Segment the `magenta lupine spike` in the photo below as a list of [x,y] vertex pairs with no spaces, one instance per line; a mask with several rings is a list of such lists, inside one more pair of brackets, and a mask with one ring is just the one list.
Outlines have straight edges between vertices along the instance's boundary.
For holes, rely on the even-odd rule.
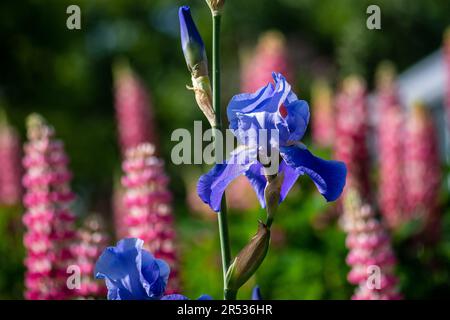
[[77,233],[78,242],[74,249],[74,253],[76,258],[76,265],[80,266],[81,276],[81,287],[74,291],[78,299],[103,299],[107,294],[107,289],[101,281],[95,279],[94,276],[95,263],[109,242],[109,238],[103,227],[105,222],[97,215],[91,215],[85,220],[82,228]]
[[244,62],[241,77],[241,88],[243,92],[253,92],[273,81],[272,76],[272,72],[282,73],[291,84],[293,79],[292,69],[289,65],[289,59],[288,52],[284,37],[280,32],[274,31],[270,31],[262,34],[255,50],[249,58]]
[[20,160],[21,158],[21,148],[19,136],[15,129],[6,123],[1,123],[0,128],[0,204],[12,205],[20,203],[22,194],[21,175],[22,177],[22,168]]
[[320,81],[315,83],[312,89],[312,136],[314,143],[321,147],[328,147],[332,146],[335,138],[335,122],[334,120],[335,116],[333,108],[332,94],[330,86],[322,81]]
[[118,128],[119,141],[122,153],[124,156],[127,149],[142,143],[147,142],[156,143],[156,132],[152,106],[149,94],[140,79],[126,63],[119,63],[114,69],[115,93],[115,100],[116,116]]
[[367,145],[367,138],[369,126],[368,121],[366,94],[366,86],[363,80],[355,76],[351,76],[344,80],[340,91],[336,98],[336,124],[335,159],[345,162],[347,169],[347,180],[345,189],[354,188],[365,198],[370,197],[369,178],[369,172],[370,160]]
[[403,171],[404,167],[404,154],[403,143],[405,134],[404,129],[405,118],[399,102],[397,90],[395,82],[395,72],[392,66],[385,64],[380,67],[378,74],[377,108],[378,112],[378,124],[377,128],[378,148],[379,176],[380,174],[378,198],[380,210],[390,228],[394,228],[400,225],[403,219],[402,217],[404,210],[404,183],[403,179],[404,175]]
[[[431,115],[423,105],[416,104],[413,109],[408,120],[405,141],[405,168],[405,190],[407,218],[410,219],[422,218],[429,227],[431,222],[438,228],[439,226],[438,211],[438,201],[441,177],[438,140],[435,125]],[[436,235],[440,232],[435,232]]]
[[397,286],[398,280],[394,273],[394,269],[396,265],[396,258],[391,246],[391,242],[390,237],[384,225],[375,218],[375,214],[371,206],[367,204],[362,204],[356,193],[351,190],[347,190],[344,208],[344,229],[347,233],[346,245],[349,250],[346,261],[351,268],[347,278],[350,283],[357,286],[354,294],[352,300],[397,300],[402,298]]
[[124,222],[127,227],[127,236],[141,239],[144,241],[146,248],[158,258],[165,260],[171,268],[168,292],[179,292],[179,283],[177,259],[176,251],[174,246],[175,240],[174,218],[172,212],[171,204],[172,196],[168,188],[168,178],[165,174],[163,161],[156,157],[153,145],[148,143],[144,143],[128,150],[126,154],[126,158],[123,164],[124,175],[122,179],[122,184],[125,189],[125,195],[124,199],[127,210],[127,214]]
[[72,297],[73,292],[66,286],[67,274],[67,267],[73,263],[72,247],[75,239],[74,222],[75,218],[69,207],[74,197],[70,187],[71,174],[67,166],[69,160],[64,151],[64,147],[62,141],[54,139],[54,129],[48,126],[43,118],[37,115],[31,115],[28,120],[28,141],[25,145],[25,155],[23,162],[26,172],[23,178],[23,184],[26,190],[23,200],[26,211],[23,221],[27,229],[24,239],[27,255],[25,261],[26,269],[25,282],[26,290],[25,299],[66,299]]

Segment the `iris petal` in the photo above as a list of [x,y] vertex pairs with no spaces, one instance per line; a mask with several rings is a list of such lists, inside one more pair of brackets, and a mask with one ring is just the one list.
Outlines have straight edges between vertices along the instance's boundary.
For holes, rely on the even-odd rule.
[[297,145],[286,147],[281,147],[281,155],[288,165],[294,168],[297,174],[306,174],[313,180],[321,194],[329,201],[335,201],[341,194],[345,185],[346,179],[346,168],[344,163],[339,161],[328,161],[316,157],[304,147]]
[[256,151],[246,148],[237,148],[231,155],[225,164],[217,164],[206,174],[201,176],[198,182],[197,189],[198,194],[202,200],[210,206],[214,211],[218,212],[220,209],[220,205],[223,194],[227,186],[237,177],[247,171],[250,166],[256,161]]
[[107,247],[99,258],[96,264],[95,271],[96,278],[105,279],[108,290],[108,299],[115,299],[126,300],[133,299],[159,299],[163,293],[167,284],[168,272],[168,268],[165,263],[156,259],[148,252],[142,249],[143,245],[143,241],[139,239],[131,238],[120,240],[116,247]]

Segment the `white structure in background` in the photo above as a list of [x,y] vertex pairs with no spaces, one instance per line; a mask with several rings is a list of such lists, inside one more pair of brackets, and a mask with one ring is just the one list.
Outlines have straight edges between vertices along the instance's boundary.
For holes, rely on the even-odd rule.
[[[443,50],[440,49],[426,57],[398,76],[398,81],[399,93],[401,101],[406,108],[411,108],[417,100],[426,104],[430,108],[438,128],[440,143],[440,149],[442,152],[442,158],[450,164],[450,133],[446,121],[445,99],[447,82],[446,67],[444,64]],[[447,181],[450,188],[450,176]]]
[[407,108],[411,108],[415,102],[420,101],[430,108],[438,128],[441,148],[443,158],[450,162],[450,137],[447,129],[445,112],[446,78],[443,51],[444,50],[440,49],[426,57],[399,75],[398,80],[399,94],[403,105]]

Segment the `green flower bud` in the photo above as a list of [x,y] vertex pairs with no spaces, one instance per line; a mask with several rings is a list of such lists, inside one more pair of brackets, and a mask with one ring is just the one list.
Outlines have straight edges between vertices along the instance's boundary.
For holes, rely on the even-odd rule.
[[256,234],[240,252],[235,259],[234,259],[227,272],[226,278],[227,286],[227,290],[233,291],[237,291],[241,286],[247,282],[250,277],[254,274],[261,264],[266,256],[269,247],[270,239],[270,229],[259,220],[258,230]]

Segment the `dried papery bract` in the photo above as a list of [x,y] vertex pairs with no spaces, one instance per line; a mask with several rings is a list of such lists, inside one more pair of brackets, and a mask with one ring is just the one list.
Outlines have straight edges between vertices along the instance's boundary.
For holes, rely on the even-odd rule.
[[28,141],[25,146],[25,156],[22,163],[26,169],[23,182],[26,192],[23,201],[26,211],[23,220],[27,228],[24,239],[24,243],[27,250],[25,283],[26,291],[24,296],[28,299],[67,299],[72,297],[74,292],[67,287],[67,271],[69,266],[74,264],[74,259],[72,251],[75,238],[74,222],[75,218],[71,211],[70,206],[74,196],[70,187],[71,174],[67,166],[69,159],[65,153],[63,143],[55,138],[53,128],[49,126],[41,116],[34,114],[28,117]]
[[154,153],[154,148],[151,144],[145,143],[128,150],[126,154],[126,158],[123,164],[124,175],[122,179],[122,184],[125,190],[124,200],[127,211],[124,221],[126,228],[126,236],[141,239],[145,242],[145,248],[155,255],[155,257],[165,260],[171,268],[169,286],[168,292],[177,292],[179,288],[178,270],[176,248],[174,247],[175,241],[175,230],[173,224],[174,219],[171,206],[172,196],[168,188],[168,178],[164,172],[164,166],[163,161],[156,157]]
[[356,76],[351,76],[343,80],[341,89],[336,98],[336,130],[335,153],[335,158],[344,162],[347,167],[347,180],[345,190],[349,188],[354,188],[360,193],[363,198],[368,198],[370,193],[369,174],[370,159],[367,146],[368,124],[368,120],[366,94],[366,86],[363,80]]
[[206,0],[207,3],[210,8],[213,15],[220,15],[222,11],[223,7],[225,3],[225,0]]
[[402,108],[399,103],[398,95],[395,80],[395,69],[390,63],[384,63],[379,68],[377,74],[377,106],[378,114],[377,137],[379,172],[379,188],[378,195],[381,212],[388,225],[392,228],[398,227],[404,220],[404,171],[404,140],[405,136],[404,127],[405,119]]
[[373,209],[370,205],[362,203],[357,192],[353,189],[347,190],[344,202],[344,229],[347,233],[346,244],[349,250],[346,261],[351,268],[347,278],[350,283],[357,286],[355,293],[352,298],[354,300],[397,300],[402,298],[398,290],[397,285],[398,281],[394,273],[394,269],[396,264],[396,258],[392,249],[389,235],[383,224],[375,218],[375,213]]

